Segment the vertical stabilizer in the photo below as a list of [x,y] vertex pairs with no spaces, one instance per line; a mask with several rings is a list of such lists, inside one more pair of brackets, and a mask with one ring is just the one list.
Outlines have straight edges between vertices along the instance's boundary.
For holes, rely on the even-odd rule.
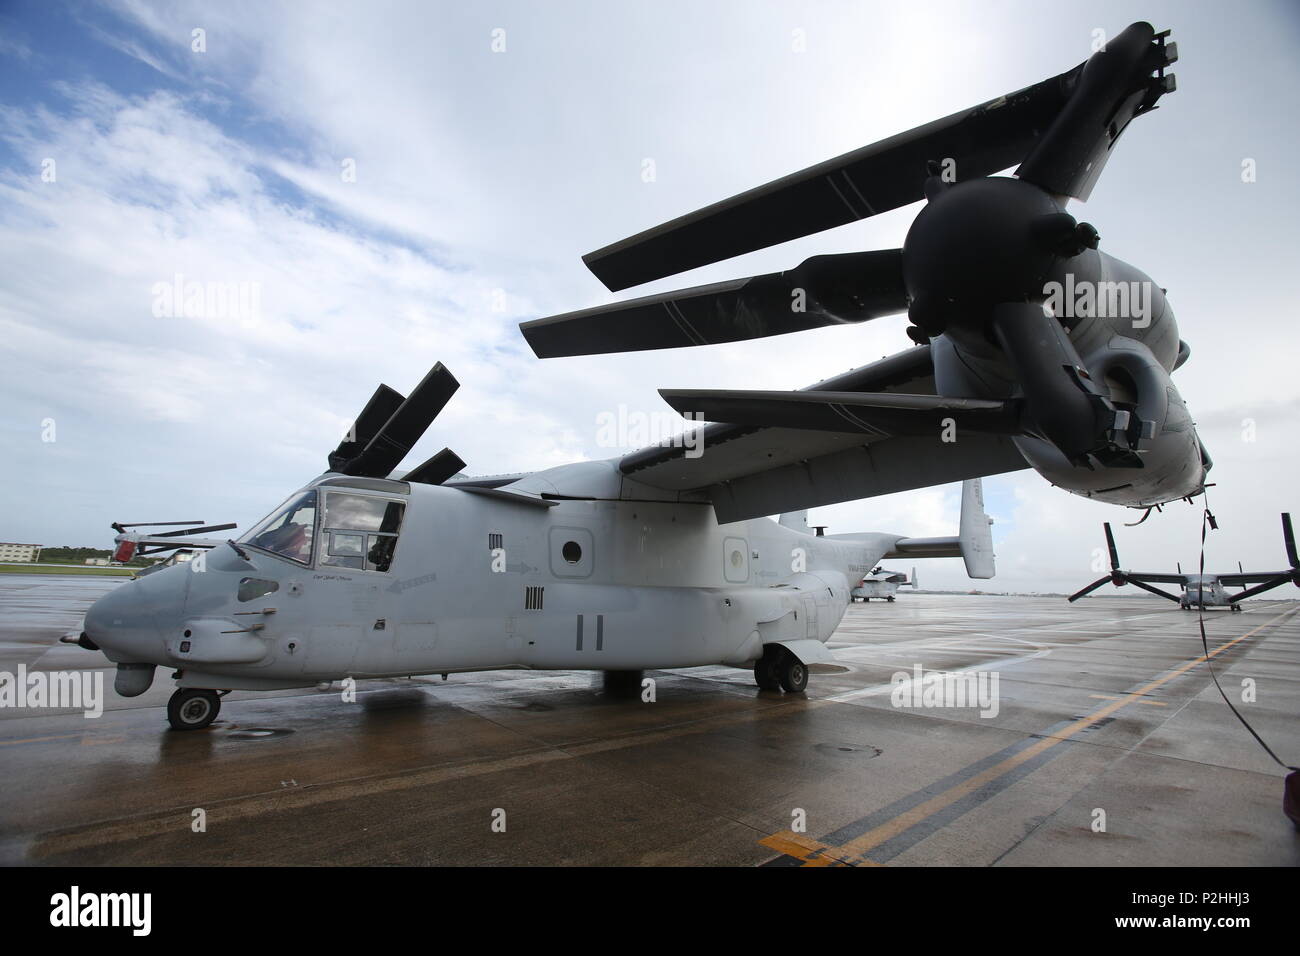
[[963,481],[959,537],[961,555],[969,577],[983,579],[994,578],[995,566],[991,529],[992,520],[985,514],[981,480],[976,478]]
[[779,520],[781,526],[805,533],[811,533],[807,522],[808,510],[804,510],[785,513],[780,515]]

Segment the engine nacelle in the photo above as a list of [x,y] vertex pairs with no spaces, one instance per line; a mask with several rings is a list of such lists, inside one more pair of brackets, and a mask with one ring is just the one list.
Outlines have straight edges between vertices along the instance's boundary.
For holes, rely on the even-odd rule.
[[[1082,271],[1065,275],[1061,286],[1058,336],[1064,335],[1088,374],[1088,386],[1108,399],[1115,411],[1129,415],[1129,432],[1125,437],[1138,453],[1134,456],[1114,456],[1110,461],[1073,461],[1042,430],[1013,439],[1029,464],[1052,483],[1076,494],[1124,506],[1144,507],[1199,493],[1211,463],[1196,434],[1190,415],[1169,373],[1185,360],[1189,350],[1181,343],[1173,313],[1160,288],[1136,268],[1095,251],[1074,260]],[[962,334],[955,330],[932,341],[937,391],[944,395],[1005,399],[1023,398],[1027,384],[1008,361],[1008,353],[988,338]],[[1073,397],[1069,380],[1055,381],[1045,359],[1036,370],[1056,389],[1046,394]],[[1049,400],[1049,410],[1069,418],[1070,408]],[[1127,307],[1115,308],[1115,300],[1127,289]]]
[[1090,469],[1072,465],[1053,444],[1033,436],[1019,436],[1013,440],[1032,466],[1054,485],[1083,496],[1130,507],[1145,507],[1198,493],[1203,487],[1210,462],[1198,438],[1191,417],[1166,368],[1142,341],[1115,334],[1103,347],[1086,356],[1087,366],[1095,381],[1106,389],[1117,408],[1129,410],[1151,433],[1140,441],[1139,456],[1141,467],[1109,467]]

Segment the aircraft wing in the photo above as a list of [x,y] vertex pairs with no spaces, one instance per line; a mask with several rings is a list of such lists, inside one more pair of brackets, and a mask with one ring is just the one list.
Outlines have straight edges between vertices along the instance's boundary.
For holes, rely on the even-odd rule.
[[1178,584],[1185,587],[1188,582],[1188,575],[1177,573],[1143,572],[1124,572],[1124,576],[1131,581],[1138,581],[1146,583],[1155,583]]
[[[719,523],[724,523],[1023,469],[1029,466],[1007,435],[992,433],[978,434],[963,430],[959,441],[945,443],[937,430],[931,434],[898,434],[885,427],[866,433],[837,432],[760,425],[709,424],[702,431],[701,440],[695,448],[651,446],[626,455],[618,465],[625,478],[651,487],[681,492],[705,492],[713,503]],[[892,393],[935,396],[933,365],[929,346],[923,344],[808,387],[804,391]]]
[[1244,587],[1248,585],[1281,579],[1289,579],[1293,572],[1289,569],[1269,572],[1229,573],[1215,575],[1225,587]]

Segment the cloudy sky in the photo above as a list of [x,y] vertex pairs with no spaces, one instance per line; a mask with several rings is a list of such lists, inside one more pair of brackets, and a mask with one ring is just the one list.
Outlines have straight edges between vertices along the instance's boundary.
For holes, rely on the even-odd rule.
[[[326,453],[381,379],[404,392],[441,359],[463,385],[406,465],[450,444],[480,475],[620,454],[599,441],[602,412],[666,413],[657,387],[796,388],[909,346],[902,317],[729,346],[538,362],[516,331],[519,321],[615,300],[580,263],[582,253],[754,185],[1063,71],[1088,56],[1094,29],[1115,33],[1137,18],[1175,31],[1179,91],[1127,131],[1091,200],[1070,210],[1098,226],[1105,248],[1165,285],[1193,356],[1177,378],[1215,462],[1210,502],[1223,528],[1210,538],[1210,566],[1283,564],[1277,512],[1294,509],[1300,383],[1293,278],[1300,263],[1295,115],[1300,115],[1300,11],[1291,3],[798,3],[794,2],[524,3],[51,3],[17,0],[0,8],[0,540],[108,547],[111,521],[202,519],[250,524],[324,467]],[[1067,589],[1088,582],[1103,520],[1135,520],[1137,513],[1074,498],[1029,472],[985,480],[1003,589]],[[899,246],[916,206],[636,289],[638,294],[786,268],[813,254]],[[944,535],[956,529],[957,488],[939,488],[819,509],[811,517],[833,529]],[[1125,566],[1157,568],[1195,561],[1200,511],[1181,502],[1119,537]],[[164,293],[178,279],[234,288],[238,303],[188,312]],[[926,585],[965,586],[958,560],[923,565]],[[1255,182],[1242,182],[1244,160],[1254,160]]]

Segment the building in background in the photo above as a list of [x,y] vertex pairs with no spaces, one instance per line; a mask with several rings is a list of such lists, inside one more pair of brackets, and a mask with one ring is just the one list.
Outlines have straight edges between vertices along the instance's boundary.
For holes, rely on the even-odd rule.
[[33,562],[37,561],[43,546],[36,544],[6,543],[0,541],[0,561],[15,562]]

